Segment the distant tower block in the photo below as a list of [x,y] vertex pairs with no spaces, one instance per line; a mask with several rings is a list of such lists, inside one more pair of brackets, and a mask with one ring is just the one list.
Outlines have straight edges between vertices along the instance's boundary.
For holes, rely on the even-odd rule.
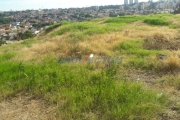
[[128,5],[128,0],[124,0],[124,5]]
[[129,4],[133,4],[133,0],[129,0]]
[[138,0],[135,0],[135,3],[138,3]]

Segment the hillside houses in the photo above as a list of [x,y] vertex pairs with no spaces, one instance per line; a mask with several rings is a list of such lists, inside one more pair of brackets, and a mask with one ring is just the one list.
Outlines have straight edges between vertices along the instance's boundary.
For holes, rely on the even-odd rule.
[[[172,2],[163,1],[159,2],[155,2],[149,1],[151,2],[141,2],[126,6],[122,5],[118,5],[98,6],[94,6],[81,8],[57,9],[46,9],[32,10],[16,11],[0,12],[0,15],[7,19],[9,19],[12,21],[7,24],[0,25],[0,39],[8,41],[8,40],[12,41],[19,40],[19,34],[21,34],[27,31],[31,31],[35,35],[39,34],[42,30],[46,28],[50,25],[61,21],[64,20],[75,22],[93,19],[94,18],[113,17],[125,15],[140,14],[162,13],[169,13],[173,12],[173,9],[178,9],[180,12],[180,3],[172,4],[167,4]],[[168,12],[169,8],[174,8],[169,10]]]

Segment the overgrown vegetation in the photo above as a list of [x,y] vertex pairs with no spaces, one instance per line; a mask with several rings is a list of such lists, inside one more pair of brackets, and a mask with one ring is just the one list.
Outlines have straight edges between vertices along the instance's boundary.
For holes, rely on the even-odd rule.
[[22,40],[31,38],[35,37],[34,33],[31,31],[27,31],[23,33],[19,33],[18,36],[18,38]]
[[[1,56],[0,72],[1,76],[0,81],[1,99],[21,91],[25,92],[29,92],[38,96],[46,97],[51,102],[59,104],[59,112],[64,113],[60,116],[64,119],[137,119],[141,118],[142,113],[144,119],[150,119],[153,115],[155,119],[158,115],[157,113],[161,112],[161,107],[163,107],[165,100],[165,96],[158,98],[156,97],[156,93],[150,90],[147,90],[140,85],[136,83],[125,82],[120,79],[114,79],[114,73],[116,69],[114,67],[101,70],[95,70],[96,68],[90,65],[84,66],[77,64],[57,64],[57,60],[50,61],[48,60],[39,65],[27,64],[20,62],[3,62],[5,61],[9,61],[13,58],[13,54]],[[115,82],[118,81],[118,84]]]
[[[5,46],[1,46],[0,51],[0,92],[1,90],[0,98],[1,100],[20,93],[29,93],[34,96],[44,98],[57,107],[57,119],[84,119],[103,120],[116,119],[120,120],[135,119],[141,120],[146,119],[163,119],[164,109],[168,108],[169,97],[160,83],[156,89],[154,74],[169,73],[164,79],[163,85],[173,86],[175,90],[179,90],[179,76],[176,78],[170,75],[179,73],[180,65],[180,56],[178,40],[179,40],[178,33],[179,34],[178,28],[170,29],[171,26],[179,23],[173,22],[171,25],[172,17],[174,21],[180,17],[173,15],[160,15],[141,16],[127,16],[111,18],[96,19],[88,21],[72,23],[65,21],[52,25],[45,30],[45,36],[40,36],[36,38]],[[90,54],[94,54],[94,59],[101,57],[122,57],[122,63],[111,62],[107,65],[103,65],[97,61],[90,64],[87,61]],[[82,60],[78,63],[62,63],[58,64],[58,57],[77,57]],[[137,71],[148,74],[140,75]],[[147,79],[153,84],[146,83]],[[131,77],[132,73],[136,77]],[[143,83],[139,80],[144,79]],[[154,81],[150,81],[153,77]],[[130,71],[135,71],[134,73]]]
[[7,24],[13,21],[12,19],[6,18],[0,16],[0,25],[3,24]]

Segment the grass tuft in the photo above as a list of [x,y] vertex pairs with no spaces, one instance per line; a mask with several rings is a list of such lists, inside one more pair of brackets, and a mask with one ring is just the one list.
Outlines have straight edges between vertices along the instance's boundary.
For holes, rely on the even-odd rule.
[[176,70],[179,70],[180,68],[180,60],[178,56],[171,55],[169,56],[161,62],[160,66],[161,70],[165,71],[169,71],[172,72]]

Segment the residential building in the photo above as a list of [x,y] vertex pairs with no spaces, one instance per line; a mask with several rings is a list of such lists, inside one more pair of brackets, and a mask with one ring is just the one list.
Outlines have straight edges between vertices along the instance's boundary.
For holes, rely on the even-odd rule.
[[138,3],[138,0],[135,0],[135,3]]
[[133,4],[133,0],[129,0],[129,4]]
[[128,5],[128,0],[124,0],[124,5]]

